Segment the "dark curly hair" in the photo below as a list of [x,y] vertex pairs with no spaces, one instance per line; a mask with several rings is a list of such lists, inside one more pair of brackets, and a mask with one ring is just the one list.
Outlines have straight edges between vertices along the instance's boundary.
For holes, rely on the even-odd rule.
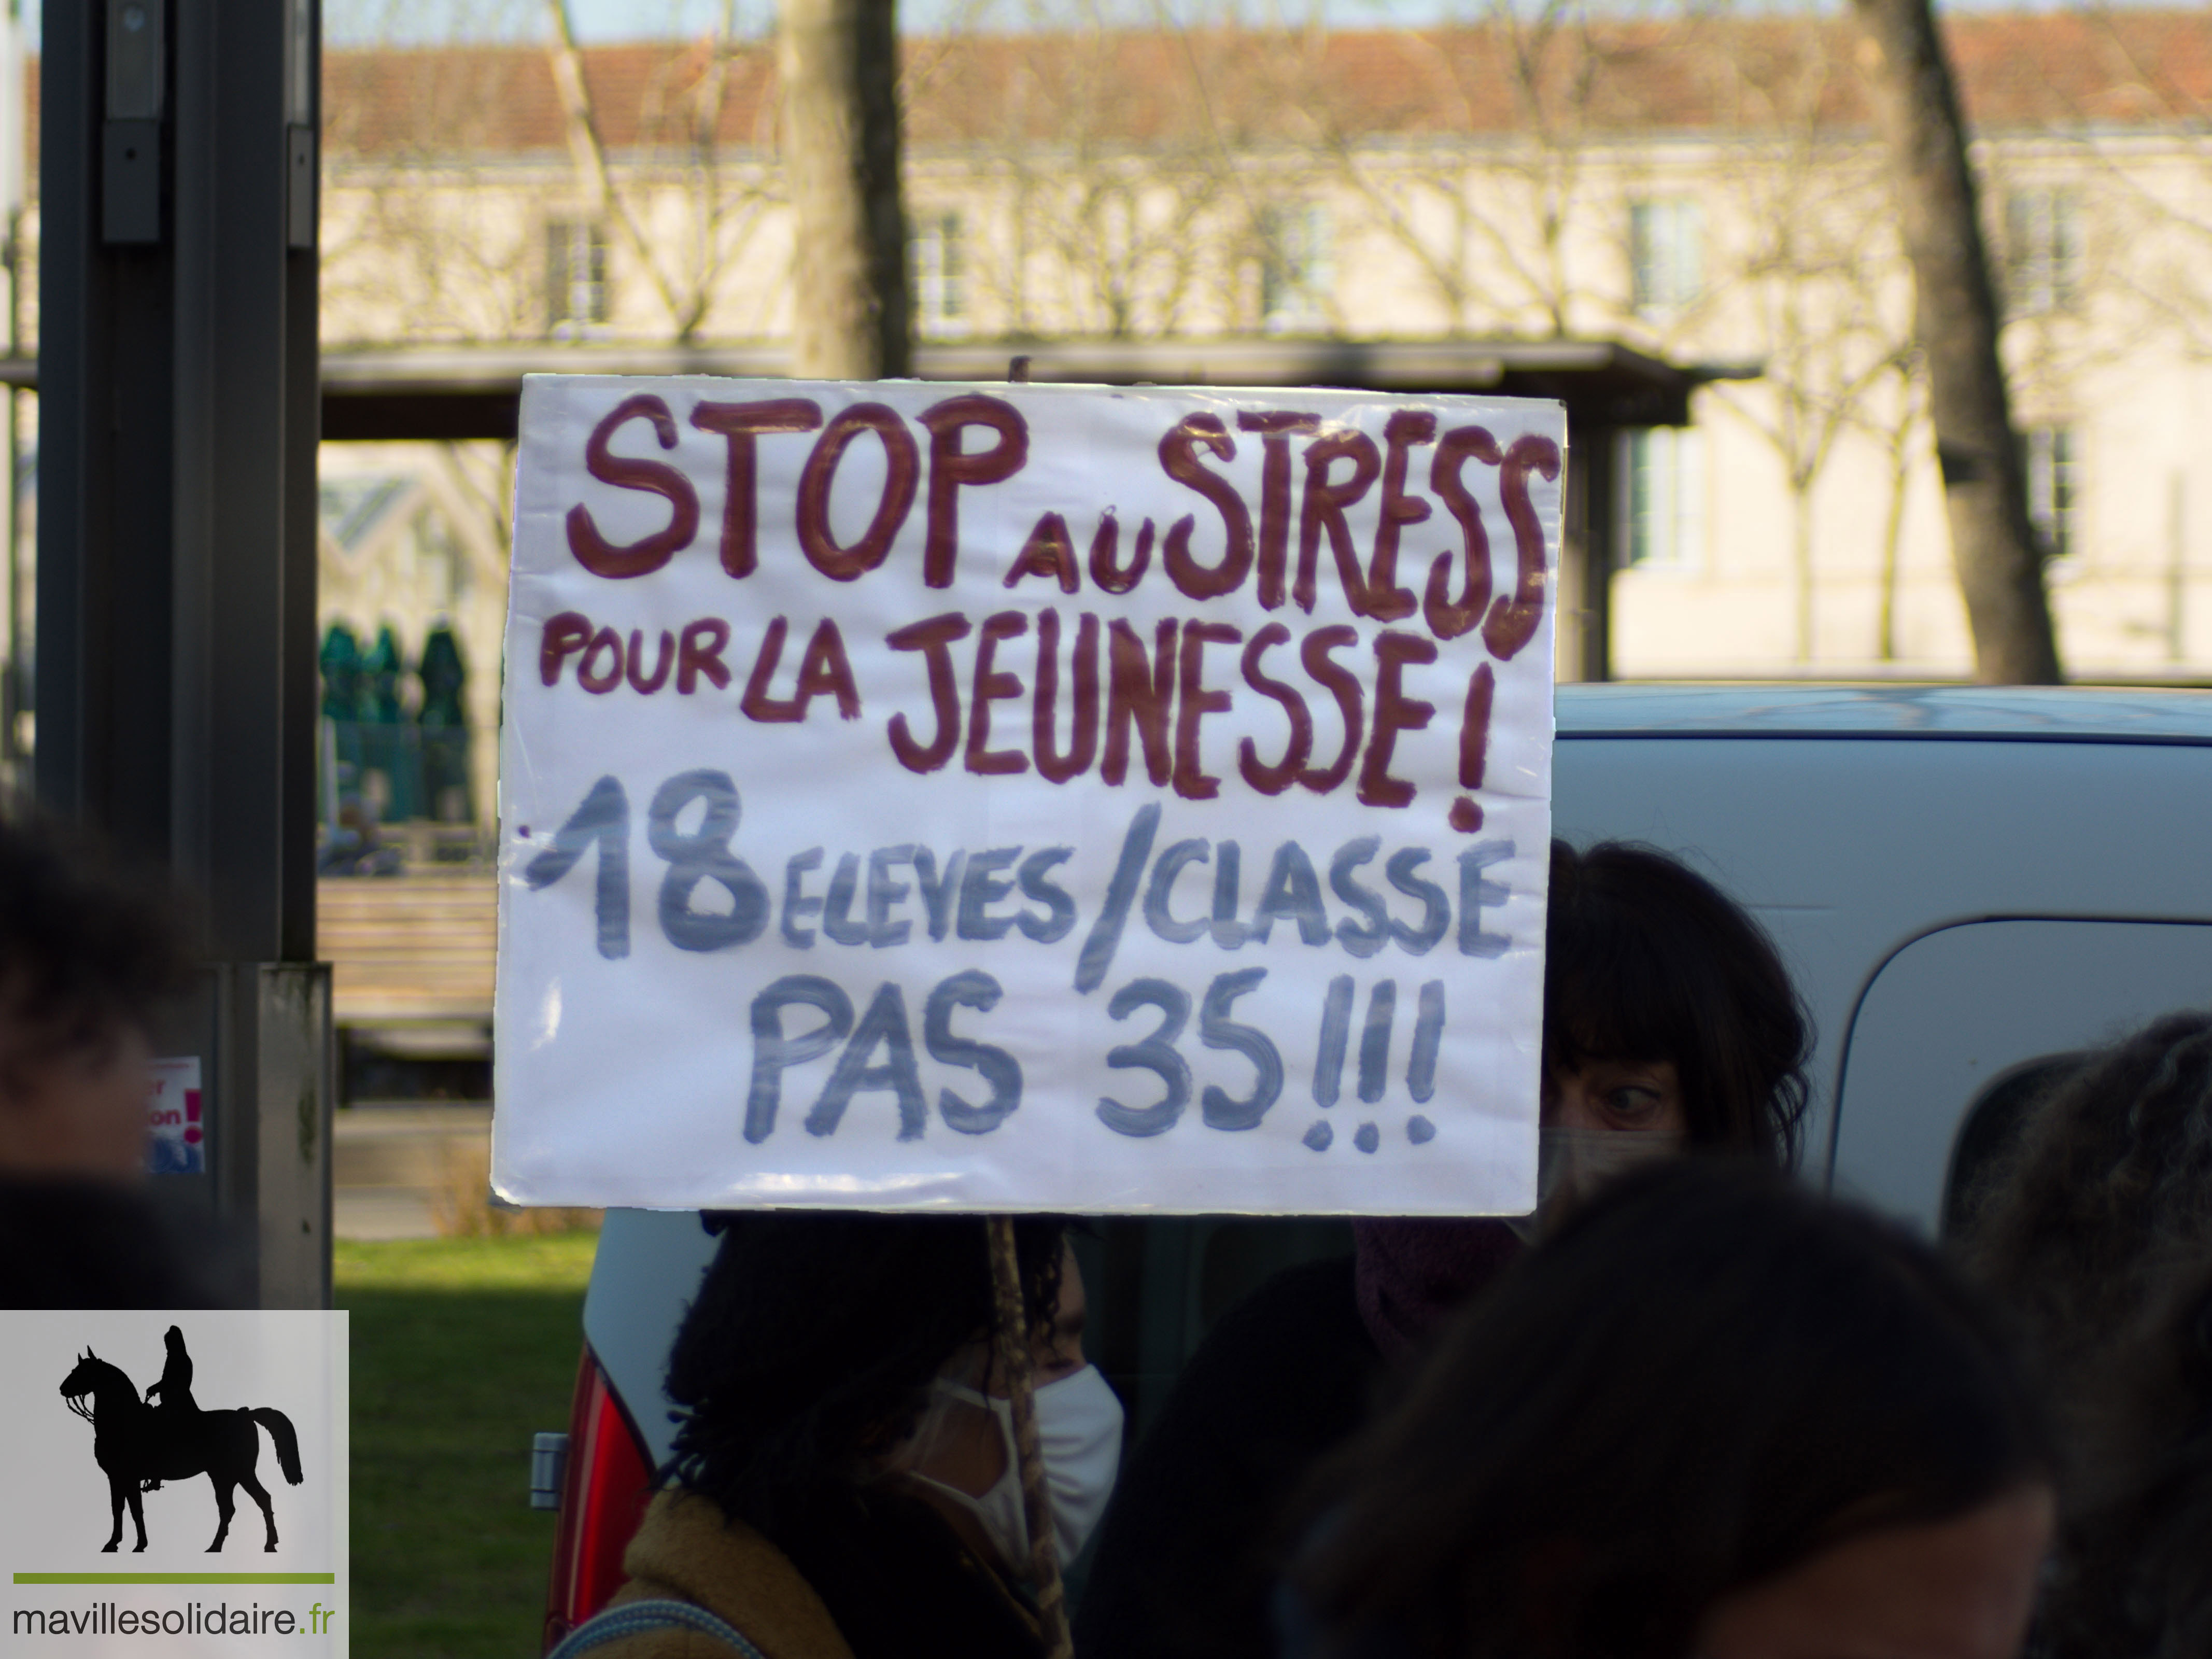
[[40,818],[0,821],[0,1088],[13,1092],[27,1070],[67,1053],[102,1049],[125,1028],[145,1029],[160,1001],[184,988],[189,963],[185,933],[173,902],[158,886],[118,869],[87,831]]
[[1720,889],[1660,849],[1626,842],[1599,842],[1583,851],[1555,840],[1551,853],[1544,1017],[1546,1069],[1571,1070],[1589,1060],[1671,1060],[1677,1068],[1691,1141],[1704,1147],[1741,1149],[1785,1168],[1795,1163],[1808,1095],[1805,1070],[1811,1039],[1809,1020],[1773,943],[1755,921]]
[[2004,1327],[1930,1247],[1890,1223],[1823,1200],[1747,1157],[1669,1159],[1623,1176],[1577,1211],[1460,1316],[1401,1404],[1337,1456],[1319,1478],[1306,1512],[1321,1517],[1290,1577],[1321,1628],[1316,1653],[1388,1651],[1457,1659],[1525,1659],[1534,1654],[1668,1659],[1686,1653],[1699,1621],[1720,1598],[1866,1532],[1954,1517],[2049,1474],[2048,1431]]
[[2021,1316],[2053,1388],[2066,1432],[2066,1489],[2061,1549],[2040,1610],[2035,1653],[2054,1659],[2087,1659],[2112,1652],[2166,1659],[2212,1652],[2212,1014],[2194,1011],[2162,1017],[2133,1036],[2089,1055],[2032,1106],[2014,1139],[1970,1195],[1956,1239],[1971,1268]]
[[[666,1385],[679,1424],[668,1473],[771,1537],[787,1514],[826,1486],[859,1484],[876,1459],[912,1433],[926,1405],[927,1385],[960,1347],[991,1334],[994,1305],[985,1222],[981,1217],[768,1211],[714,1217],[725,1229],[719,1250],[672,1349]],[[1034,1334],[1050,1328],[1059,1304],[1065,1221],[1035,1218],[1015,1224],[1025,1308]]]

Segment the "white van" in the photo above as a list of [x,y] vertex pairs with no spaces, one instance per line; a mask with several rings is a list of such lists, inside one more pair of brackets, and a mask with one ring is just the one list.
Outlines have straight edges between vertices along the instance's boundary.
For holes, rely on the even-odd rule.
[[[2177,1007],[2212,1004],[2212,693],[1997,690],[1576,686],[1559,691],[1554,833],[1577,844],[1613,838],[1649,842],[1683,857],[1757,914],[1780,946],[1817,1027],[1804,1173],[1936,1232],[1964,1169],[1999,1138],[2008,1112],[2068,1056]],[[659,1380],[672,1336],[714,1244],[690,1213],[619,1212],[608,1218],[584,1312],[585,1347],[563,1474],[545,1483],[562,1509],[546,1639],[599,1607],[621,1583],[620,1556],[672,1435]],[[1091,1311],[1086,1346],[1127,1405],[1133,1437],[1141,1432],[1213,1316],[1281,1266],[1350,1248],[1346,1224],[1322,1219],[1111,1218],[1079,1243]]]

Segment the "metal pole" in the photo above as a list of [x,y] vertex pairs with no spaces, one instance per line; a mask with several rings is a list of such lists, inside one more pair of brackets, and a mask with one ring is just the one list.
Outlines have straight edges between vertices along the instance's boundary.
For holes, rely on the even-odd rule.
[[[21,392],[9,386],[6,398],[6,555],[7,623],[5,676],[0,685],[0,757],[3,759],[10,792],[24,791],[23,763],[26,758],[21,717],[27,708],[22,614],[21,538],[20,516],[21,492]],[[6,227],[6,259],[8,289],[7,356],[15,357],[21,351],[21,215],[10,214]]]
[[258,1240],[258,1300],[270,1307],[327,1304],[331,1043],[327,970],[313,963],[315,453],[318,434],[316,192],[320,27],[317,0],[46,0],[42,71],[41,447],[35,773],[48,808],[96,824],[128,849],[162,860],[205,901],[208,989],[198,1043],[211,1093],[208,1176],[161,1177],[160,1189],[250,1223]]
[[[0,18],[0,211],[4,211],[4,262],[8,290],[5,355],[13,360],[21,349],[21,282],[23,267],[21,234],[24,191],[24,70],[20,0],[8,0],[3,20]],[[5,505],[6,663],[0,687],[0,763],[9,794],[25,788],[21,719],[25,705],[21,555],[21,393],[12,387],[7,389],[5,428],[7,501]]]

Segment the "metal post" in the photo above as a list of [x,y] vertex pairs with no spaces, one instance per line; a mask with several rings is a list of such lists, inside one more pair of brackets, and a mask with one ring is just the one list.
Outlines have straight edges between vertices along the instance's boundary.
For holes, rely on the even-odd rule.
[[256,1228],[264,1305],[325,1305],[328,1297],[330,1036],[327,971],[313,964],[315,450],[318,437],[316,193],[319,45],[319,0],[45,0],[42,72],[41,447],[35,772],[48,807],[97,824],[128,849],[162,859],[206,902],[204,1046],[211,1155],[199,1200]]
[[[24,194],[25,99],[21,0],[6,0],[4,13],[0,13],[0,216],[4,216],[0,263],[4,263],[7,288],[5,356],[17,357],[21,347],[21,288],[23,264],[21,235]],[[5,389],[5,504],[6,662],[0,672],[0,765],[9,795],[25,789],[20,719],[26,702],[22,655],[26,633],[22,624],[21,552],[21,394],[12,386]]]
[[1559,590],[1555,676],[1561,682],[1601,681],[1611,678],[1610,604],[1615,539],[1614,452],[1618,435],[1615,428],[1583,422],[1571,422]]

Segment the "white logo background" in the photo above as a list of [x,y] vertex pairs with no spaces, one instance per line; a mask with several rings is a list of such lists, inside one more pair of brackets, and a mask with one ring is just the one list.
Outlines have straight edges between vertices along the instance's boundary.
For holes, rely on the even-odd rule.
[[[15,1610],[170,1609],[192,1603],[291,1610],[301,1623],[282,1642],[288,1653],[345,1652],[348,1620],[342,1611],[319,1638],[303,1622],[310,1607],[344,1609],[347,1598],[349,1427],[347,1313],[295,1310],[0,1312],[0,1650],[25,1650]],[[284,1413],[298,1437],[303,1483],[287,1484],[272,1436],[258,1425],[254,1474],[270,1495],[279,1539],[276,1552],[264,1552],[265,1528],[258,1505],[241,1486],[222,1552],[208,1553],[220,1520],[212,1483],[204,1474],[170,1481],[141,1497],[149,1545],[141,1553],[127,1506],[116,1552],[102,1553],[112,1526],[107,1480],[94,1459],[95,1427],[69,1411],[59,1389],[87,1348],[125,1372],[141,1397],[165,1367],[164,1333],[172,1323],[180,1328],[194,1367],[191,1394],[203,1412],[268,1407]],[[249,1654],[263,1636],[72,1635],[64,1642],[49,1638],[35,1651]],[[16,1581],[24,1573],[133,1573],[335,1574],[333,1583],[26,1584]]]

